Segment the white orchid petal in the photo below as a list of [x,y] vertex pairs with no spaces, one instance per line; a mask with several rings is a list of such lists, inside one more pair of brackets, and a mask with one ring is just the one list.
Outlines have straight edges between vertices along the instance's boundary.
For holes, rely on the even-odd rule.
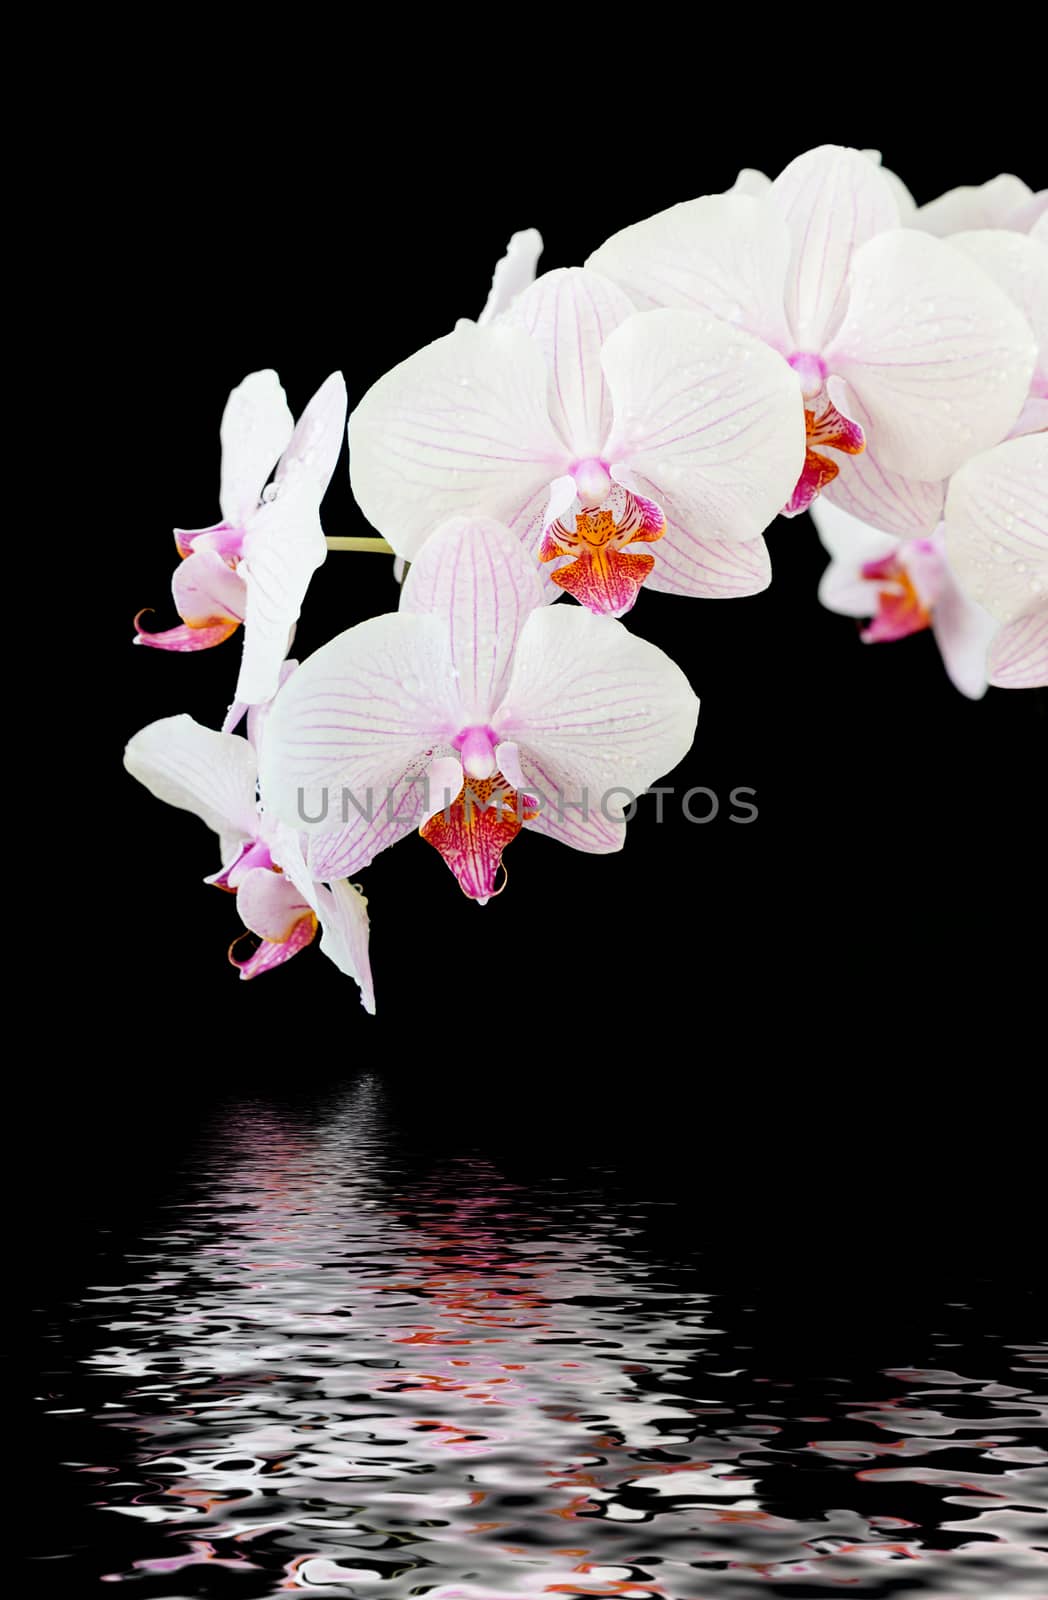
[[450,631],[450,648],[466,723],[486,723],[503,694],[520,630],[531,611],[546,602],[535,562],[505,526],[488,518],[459,518],[442,525],[428,538],[405,580],[400,603],[401,612],[431,614],[445,621]]
[[518,297],[505,320],[524,329],[541,348],[550,374],[549,399],[551,419],[575,459],[586,459],[599,456],[611,423],[611,403],[600,362],[600,351],[606,339],[635,309],[625,291],[599,273],[583,268],[570,268],[545,273]]
[[[930,535],[941,521],[946,485],[945,480],[925,481],[889,471],[879,458],[876,448],[867,443],[866,449],[857,456],[834,455],[839,470],[837,477],[824,486],[815,504],[828,501],[861,522],[904,539]],[[868,438],[873,426],[870,416],[840,380],[831,379],[828,386],[835,405],[861,426]]]
[[702,311],[751,332],[787,354],[791,340],[784,311],[784,288],[791,246],[786,226],[772,205],[742,193],[731,193],[684,202],[615,234],[589,258],[587,265],[621,285],[641,309],[664,307]]
[[296,425],[290,441],[279,462],[273,479],[281,499],[291,496],[308,504],[320,504],[328,487],[345,439],[347,396],[345,381],[340,371],[330,374],[308,403]]
[[337,879],[326,886],[316,886],[316,907],[321,926],[320,951],[332,961],[338,969],[358,983],[362,1006],[372,1016],[375,1012],[375,995],[369,955],[369,922],[366,897],[345,879]]
[[786,310],[796,350],[818,353],[840,324],[847,304],[849,272],[854,252],[880,232],[898,227],[898,207],[895,195],[882,173],[861,151],[828,145],[809,151],[789,164],[772,184],[771,198],[786,222],[792,243],[786,283]]
[[772,180],[764,173],[758,169],[743,168],[738,172],[735,182],[727,192],[756,198],[765,195],[771,187]]
[[989,228],[953,235],[950,240],[952,246],[962,250],[988,274],[1024,315],[1032,330],[1038,347],[1038,367],[1035,379],[1039,376],[1042,383],[1048,383],[1048,247],[1035,238],[1013,231]]
[[882,176],[891,188],[896,201],[901,225],[908,225],[917,210],[915,200],[907,187],[894,171],[884,166],[881,151],[865,148],[861,153],[880,169]]
[[[413,763],[430,754],[457,726],[457,697],[450,656],[447,625],[432,616],[392,614],[375,617],[343,633],[304,662],[284,685],[270,709],[259,754],[264,805],[288,825],[311,833],[329,833],[360,808],[383,810],[387,793]],[[352,811],[345,804],[346,794],[352,797]]]
[[478,319],[478,325],[486,325],[508,310],[518,295],[534,281],[537,263],[543,249],[543,240],[537,229],[528,229],[516,232],[511,237],[506,252],[496,265],[488,298]]
[[622,813],[628,796],[611,794],[602,810],[599,793],[582,801],[582,791],[566,788],[566,776],[560,765],[522,751],[521,770],[524,792],[537,799],[540,807],[536,816],[524,824],[526,828],[575,849],[594,854],[609,854],[621,850],[625,844],[626,820]]
[[1002,439],[1021,409],[1033,370],[1035,346],[1027,321],[982,269],[950,244],[910,230],[896,230],[873,239],[856,252],[852,267],[852,289],[846,318],[825,358],[832,371],[845,378],[870,419],[869,446],[886,469],[926,481],[947,477],[972,454]]
[[656,564],[645,585],[652,590],[705,599],[742,598],[762,592],[770,585],[772,574],[770,556],[764,538],[758,537],[744,541],[701,539],[694,536],[678,522],[668,517],[665,535],[655,548]]
[[399,771],[389,770],[376,782],[367,784],[362,791],[353,790],[331,796],[327,826],[330,830],[310,834],[306,851],[309,870],[315,879],[329,882],[362,871],[377,855],[416,830],[426,818],[427,810],[437,810],[440,794],[429,774],[435,765],[429,748],[415,756]]
[[1048,687],[1048,603],[1035,611],[1028,612],[1004,625],[995,637],[989,654],[988,668],[992,685],[1004,688],[1025,688]]
[[694,312],[659,310],[632,317],[609,338],[602,356],[615,406],[615,425],[606,450],[614,465],[651,486],[645,489],[677,527],[696,540],[749,539],[761,533],[788,498],[803,466],[805,447],[803,406],[796,376],[780,356],[749,335]]
[[557,436],[548,417],[547,368],[540,349],[522,328],[501,323],[480,328],[466,322],[398,365],[370,388],[350,418],[350,472],[354,495],[368,519],[405,559],[412,560],[432,529],[454,515],[489,515],[512,525],[527,505],[571,465],[570,454]]
[[220,431],[222,449],[220,502],[223,518],[235,527],[241,527],[259,501],[264,485],[293,433],[294,422],[276,371],[268,369],[250,374],[231,392],[223,414]]
[[252,706],[262,704],[277,693],[281,670],[312,574],[326,560],[326,546],[318,511],[314,507],[295,510],[276,502],[262,507],[244,541],[244,555],[237,572],[246,584],[246,609],[243,653],[235,694],[236,701]]
[[1005,227],[1009,215],[1030,200],[1032,192],[1022,180],[1012,174],[1003,174],[979,186],[961,186],[918,208],[912,224],[925,232],[941,237],[973,229]]
[[965,595],[951,574],[947,571],[932,611],[932,627],[948,676],[956,688],[968,698],[979,699],[985,694],[988,682],[987,652],[998,626],[996,619]]
[[631,635],[621,624],[578,607],[552,606],[531,613],[522,631],[505,700],[493,722],[501,739],[516,742],[526,777],[541,769],[543,797],[552,800],[550,786],[563,797],[568,815],[582,817],[577,807],[583,803],[590,815],[621,816],[629,797],[610,793],[618,787],[635,796],[681,761],[693,740],[699,704],[683,673],[660,649]]
[[1002,622],[1009,622],[1031,610],[1048,604],[1048,434],[1035,434],[1007,441],[969,461],[951,480],[945,508],[946,546],[949,563],[967,593]]
[[124,766],[156,797],[177,808],[192,812],[223,838],[248,839],[257,832],[256,782],[257,768],[256,753],[245,738],[208,729],[184,714],[157,720],[138,732],[125,747]]
[[311,577],[327,556],[319,510],[343,444],[347,402],[345,384],[341,372],[330,375],[305,408],[278,466],[271,491],[248,520],[238,574],[246,583],[246,608],[243,652],[235,699],[252,706],[264,703],[276,694],[282,667]]
[[1048,244],[1048,230],[1044,225],[1048,209],[1048,189],[1042,189],[1031,196],[1008,215],[1002,226],[1009,230],[1013,230],[1027,235],[1033,234],[1040,225],[1040,242]]

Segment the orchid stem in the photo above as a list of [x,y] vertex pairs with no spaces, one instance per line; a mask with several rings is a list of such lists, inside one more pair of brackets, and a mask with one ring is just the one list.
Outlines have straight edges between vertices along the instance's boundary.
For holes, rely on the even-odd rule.
[[356,551],[389,554],[394,554],[391,545],[381,537],[357,536],[330,536],[325,539],[329,551]]

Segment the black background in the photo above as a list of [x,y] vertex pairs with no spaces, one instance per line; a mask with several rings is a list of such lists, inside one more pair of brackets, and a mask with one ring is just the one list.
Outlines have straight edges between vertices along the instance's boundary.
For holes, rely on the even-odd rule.
[[[400,46],[326,44],[315,19],[284,17],[283,32],[247,57],[216,60],[202,42],[172,68],[163,37],[148,45],[149,70],[101,86],[65,144],[65,310],[88,340],[72,416],[93,462],[72,503],[91,517],[61,564],[70,615],[85,619],[66,642],[77,692],[62,722],[77,751],[81,791],[72,872],[90,910],[48,900],[54,997],[37,1023],[55,1065],[32,1077],[51,1155],[37,1187],[69,1257],[99,1206],[162,1188],[168,1168],[216,1099],[246,1089],[280,1093],[365,1068],[383,1073],[414,1136],[436,1148],[513,1146],[521,1157],[601,1146],[628,1172],[681,1189],[746,1157],[825,1230],[846,1224],[816,1198],[823,1172],[845,1168],[931,1233],[953,1182],[1033,1183],[1030,1144],[1041,1071],[1035,1019],[1044,999],[1035,923],[1043,913],[1045,696],[996,690],[972,704],[949,685],[930,635],[863,648],[850,621],[820,609],[815,590],[826,558],[806,517],[770,529],[774,584],[753,599],[700,603],[644,592],[628,624],[678,661],[703,702],[695,745],[670,782],[716,790],[721,816],[698,827],[643,800],[621,855],[593,858],[526,833],[508,851],[509,891],[483,909],[465,900],[435,852],[411,836],[366,869],[378,1017],[364,1015],[355,987],[314,950],[255,982],[241,983],[224,954],[239,930],[234,901],[200,882],[217,864],[214,839],[197,820],[164,807],[122,771],[122,746],[146,722],[183,711],[216,726],[235,682],[239,642],[190,657],[131,648],[133,616],[147,605],[171,625],[172,526],[203,526],[217,517],[218,423],[228,392],[249,370],[276,367],[296,415],[329,370],[342,368],[353,405],[382,372],[483,305],[493,268],[513,230],[537,225],[546,240],[542,269],[579,262],[616,228],[694,194],[727,188],[743,164],[774,173],[805,148],[826,141],[879,147],[919,200],[1012,169],[1036,187],[1048,178],[1035,127],[1034,63],[986,61],[978,84],[900,46],[868,93],[816,55],[738,40],[729,51],[674,43],[669,17],[646,22],[643,37],[557,46],[525,82],[508,73],[517,46],[479,29],[468,67],[428,49],[406,18]],[[312,584],[295,646],[297,657],[398,600],[389,558],[334,553]],[[343,455],[323,510],[328,533],[369,532],[351,499]],[[737,785],[756,789],[758,821],[733,825],[726,796]]]

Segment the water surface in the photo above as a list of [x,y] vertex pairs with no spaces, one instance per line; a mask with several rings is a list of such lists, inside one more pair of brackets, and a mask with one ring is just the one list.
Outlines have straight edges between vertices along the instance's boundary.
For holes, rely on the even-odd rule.
[[[101,1235],[78,1300],[51,1309],[43,1331],[46,1372],[39,1411],[71,1505],[37,1551],[40,1574],[73,1599],[106,1583],[143,1597],[315,1595],[472,1600],[531,1595],[659,1597],[687,1600],[842,1593],[884,1596],[1048,1597],[1047,1346],[962,1293],[876,1347],[876,1335],[842,1352],[761,1338],[761,1292],[731,1283],[664,1223],[665,1198],[624,1197],[599,1160],[573,1162],[536,1187],[479,1153],[413,1165],[399,1155],[380,1081],[367,1077],[302,1113],[247,1098],[228,1107],[189,1155],[179,1186],[117,1250]],[[799,1315],[776,1280],[783,1326]],[[719,1193],[710,1207],[737,1208],[740,1194]]]

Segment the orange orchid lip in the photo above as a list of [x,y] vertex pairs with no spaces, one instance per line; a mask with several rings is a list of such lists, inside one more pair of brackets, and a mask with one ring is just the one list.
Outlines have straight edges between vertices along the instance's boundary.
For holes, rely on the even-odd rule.
[[878,592],[878,610],[870,623],[861,633],[862,642],[889,642],[929,628],[932,620],[931,610],[921,600],[909,571],[895,552],[879,561],[869,562],[862,567],[862,577],[885,584]]
[[807,509],[824,488],[839,475],[839,464],[821,452],[828,447],[849,455],[859,455],[866,449],[865,436],[861,427],[846,417],[827,398],[819,410],[805,407],[806,450],[804,467],[789,501],[783,510],[783,515],[794,516]]
[[467,777],[455,799],[444,809],[438,811],[419,828],[420,836],[438,850],[466,895],[482,905],[502,891],[495,884],[504,849],[517,837],[525,821],[533,820],[538,814],[537,804],[531,797],[516,791],[497,770],[492,777],[483,779]]
[[551,573],[552,581],[596,614],[619,616],[634,605],[641,586],[655,566],[655,558],[647,553],[626,553],[627,544],[655,542],[665,534],[666,520],[661,508],[654,502],[625,490],[625,506],[619,517],[608,507],[579,510],[573,528],[558,519],[547,529],[538,556],[545,563],[570,554],[576,559]]

